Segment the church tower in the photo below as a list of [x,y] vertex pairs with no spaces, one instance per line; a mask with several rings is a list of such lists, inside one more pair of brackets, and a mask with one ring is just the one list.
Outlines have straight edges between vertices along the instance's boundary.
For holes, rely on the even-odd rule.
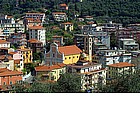
[[92,61],[92,48],[93,40],[91,36],[89,35],[88,35],[84,37],[84,46],[85,54],[86,52],[89,56],[89,61]]

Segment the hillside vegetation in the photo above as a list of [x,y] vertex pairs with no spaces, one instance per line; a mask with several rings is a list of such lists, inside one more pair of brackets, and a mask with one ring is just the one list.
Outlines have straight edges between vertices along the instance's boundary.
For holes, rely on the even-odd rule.
[[44,8],[49,10],[50,12],[53,11],[57,11],[58,9],[58,4],[63,3],[67,3],[69,6],[69,12],[70,16],[76,12],[78,12],[80,16],[89,15],[93,16],[95,19],[96,20],[101,20],[110,19],[114,21],[115,22],[129,23],[140,22],[140,1],[138,0],[83,0],[83,2],[78,2],[78,0],[19,0],[17,4],[16,1],[17,0],[0,0],[0,13],[9,14],[13,14],[17,16],[22,14],[28,11],[39,11],[41,12]]

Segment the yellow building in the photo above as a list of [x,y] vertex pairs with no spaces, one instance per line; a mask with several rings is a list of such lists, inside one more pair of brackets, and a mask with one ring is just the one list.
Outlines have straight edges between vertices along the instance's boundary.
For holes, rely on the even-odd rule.
[[80,56],[82,52],[79,48],[75,45],[66,46],[58,47],[58,44],[54,43],[53,42],[50,46],[50,51],[46,53],[46,62],[44,62],[48,65],[53,65],[61,63],[68,64],[72,64],[76,63],[79,59]]
[[131,74],[135,72],[135,65],[127,62],[119,62],[121,63],[117,63],[106,66],[108,67],[107,74],[107,79],[113,80],[117,78],[119,76],[130,74]]
[[61,24],[61,28],[65,30],[66,31],[73,31],[73,23],[67,22]]
[[32,49],[26,48],[24,47],[26,46],[21,46],[19,50],[18,48],[17,51],[20,51],[23,56],[23,60],[24,64],[27,64],[32,63],[33,56],[32,53]]
[[38,78],[43,80],[44,82],[45,80],[52,81],[57,81],[60,77],[60,75],[66,72],[66,65],[64,64],[56,64],[58,65],[46,66],[45,65],[41,66],[35,67],[36,75]]
[[64,62],[62,63],[67,64],[72,64],[77,63],[77,62],[79,59],[82,52],[76,45],[69,45],[71,46],[67,46],[59,47],[58,49],[61,54],[64,54]]

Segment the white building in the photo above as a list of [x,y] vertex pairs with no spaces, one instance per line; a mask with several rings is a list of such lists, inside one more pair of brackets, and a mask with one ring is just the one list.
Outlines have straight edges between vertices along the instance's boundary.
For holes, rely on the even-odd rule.
[[46,40],[45,33],[46,31],[44,27],[42,26],[33,26],[29,27],[29,40],[32,39],[36,39],[42,42],[44,46],[45,44],[46,46]]
[[119,48],[121,48],[128,51],[135,51],[139,50],[139,44],[133,39],[119,39]]
[[85,59],[83,54],[82,54],[79,61],[75,64],[67,65],[67,68],[68,72],[73,73],[77,73],[81,75],[81,88],[83,91],[92,89],[96,89],[97,88],[97,84],[105,85],[106,83],[106,69],[101,67],[103,66],[102,65],[98,63],[95,63],[84,60]]
[[68,19],[66,13],[62,12],[53,12],[52,15],[55,21],[66,21]]
[[96,55],[95,55],[93,59],[95,60],[93,61],[95,61],[102,64],[103,67],[107,67],[105,66],[121,62],[126,62],[131,63],[131,53],[128,53],[124,50],[101,50],[99,51],[98,51]]
[[0,24],[6,24],[4,23],[14,24],[15,22],[14,18],[12,17],[14,16],[3,15],[1,16],[0,17]]
[[37,12],[39,13],[26,13],[25,18],[30,18],[37,19],[41,20],[42,24],[45,20],[45,13],[41,13]]
[[0,40],[0,48],[10,48],[10,42],[9,42],[5,40]]

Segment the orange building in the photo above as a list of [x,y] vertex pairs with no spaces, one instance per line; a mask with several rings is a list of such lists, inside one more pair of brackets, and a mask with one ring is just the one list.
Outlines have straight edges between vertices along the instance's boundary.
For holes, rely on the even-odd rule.
[[22,72],[9,70],[6,68],[1,68],[0,71],[0,85],[3,85],[1,86],[6,85],[13,85],[14,84],[22,81],[22,74],[23,76]]

